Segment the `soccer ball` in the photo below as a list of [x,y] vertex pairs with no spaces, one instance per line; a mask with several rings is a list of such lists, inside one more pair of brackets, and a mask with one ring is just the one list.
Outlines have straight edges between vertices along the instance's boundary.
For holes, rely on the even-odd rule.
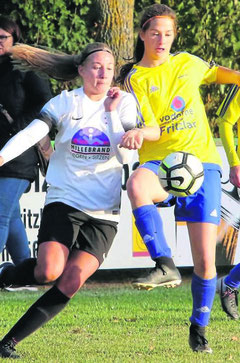
[[162,162],[159,168],[158,172],[159,180],[162,186],[168,193],[181,197],[185,197],[194,194],[201,186],[203,182],[204,178],[204,173],[203,166],[200,160],[194,155],[189,153],[183,152],[175,152],[166,156]]

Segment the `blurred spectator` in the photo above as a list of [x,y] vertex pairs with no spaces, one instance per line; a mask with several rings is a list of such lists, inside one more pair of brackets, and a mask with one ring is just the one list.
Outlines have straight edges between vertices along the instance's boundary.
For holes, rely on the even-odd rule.
[[[0,149],[16,133],[27,126],[38,114],[43,105],[52,97],[48,83],[32,72],[22,72],[18,70],[14,70],[11,61],[10,54],[11,46],[20,40],[21,34],[19,27],[14,21],[7,17],[0,16]],[[19,263],[30,256],[30,251],[27,237],[24,225],[21,219],[19,200],[24,192],[34,180],[37,174],[38,165],[38,158],[34,147],[33,147],[12,161],[3,166],[0,171],[0,254],[5,247],[5,245],[15,265]]]

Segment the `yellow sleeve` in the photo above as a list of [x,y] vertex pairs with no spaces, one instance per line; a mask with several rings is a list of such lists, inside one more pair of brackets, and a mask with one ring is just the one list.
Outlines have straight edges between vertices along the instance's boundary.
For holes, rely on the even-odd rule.
[[230,167],[240,165],[240,160],[237,152],[235,148],[234,141],[233,125],[228,122],[222,118],[220,117],[219,116],[218,120],[220,136],[225,150]]
[[218,116],[222,119],[227,121],[229,124],[234,125],[237,123],[240,117],[240,94],[239,87],[236,85],[232,85],[222,103],[218,109],[217,112],[217,116]]
[[210,63],[197,56],[193,55],[190,55],[193,62],[194,68],[194,72],[197,72],[196,75],[199,79],[199,84],[204,85],[213,84],[211,83],[216,83],[217,78],[218,66],[219,65],[216,65],[214,61],[210,62]]
[[216,83],[217,78],[218,66],[214,65],[212,66],[208,65],[208,68],[207,68],[203,78],[202,83],[203,84],[210,85],[208,84]]
[[150,104],[149,101],[147,93],[138,83],[136,79],[132,76],[130,71],[130,73],[127,77],[124,83],[124,87],[125,91],[132,93],[134,97],[137,104],[137,126],[140,127],[148,126],[155,127],[159,127],[159,126],[156,120],[154,113]]

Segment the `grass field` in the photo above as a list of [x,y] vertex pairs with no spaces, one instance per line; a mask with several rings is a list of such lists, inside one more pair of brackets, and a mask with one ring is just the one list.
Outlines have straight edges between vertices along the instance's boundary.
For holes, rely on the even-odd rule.
[[[22,357],[18,362],[38,362],[45,363],[62,362],[66,363],[77,362],[114,362],[118,363],[131,362],[150,362],[154,363],[175,362],[179,363],[184,362],[240,362],[240,341],[239,322],[229,320],[221,310],[218,295],[215,299],[211,321],[207,331],[207,337],[213,350],[213,355],[192,353],[188,345],[188,333],[189,323],[188,319],[191,313],[191,288],[189,279],[184,279],[180,287],[173,289],[158,288],[151,291],[139,291],[132,288],[129,283],[108,284],[104,283],[87,283],[65,309],[56,317],[39,330],[18,345],[17,350]],[[0,332],[1,338],[37,297],[41,295],[43,291],[33,292],[13,292],[1,291],[0,296]]]

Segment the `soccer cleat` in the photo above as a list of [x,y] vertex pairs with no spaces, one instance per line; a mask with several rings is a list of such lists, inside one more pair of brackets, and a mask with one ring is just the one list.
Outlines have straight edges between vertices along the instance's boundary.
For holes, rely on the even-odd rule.
[[190,329],[189,340],[189,344],[193,352],[209,353],[210,354],[212,353],[212,349],[208,346],[208,342],[206,338],[205,337],[205,327],[202,327],[197,325],[191,324]]
[[0,264],[0,289],[4,289],[3,288],[11,286],[11,284],[6,283],[5,279],[5,275],[4,271],[6,271],[10,266],[10,268],[14,267],[14,264],[10,262],[2,262],[4,263]]
[[233,288],[232,288],[224,283],[225,276],[217,280],[217,291],[219,294],[223,311],[232,319],[234,320],[238,320],[239,319],[238,306],[238,290]]
[[168,258],[158,258],[161,262],[157,261],[156,266],[147,276],[139,278],[132,282],[133,287],[140,289],[150,290],[157,287],[175,287],[181,284],[181,276],[178,270],[173,263],[172,259]]
[[17,354],[16,355],[15,345],[13,341],[11,340],[9,340],[5,342],[4,341],[3,339],[1,342],[0,340],[0,357],[2,358],[6,358],[17,359],[21,357]]

